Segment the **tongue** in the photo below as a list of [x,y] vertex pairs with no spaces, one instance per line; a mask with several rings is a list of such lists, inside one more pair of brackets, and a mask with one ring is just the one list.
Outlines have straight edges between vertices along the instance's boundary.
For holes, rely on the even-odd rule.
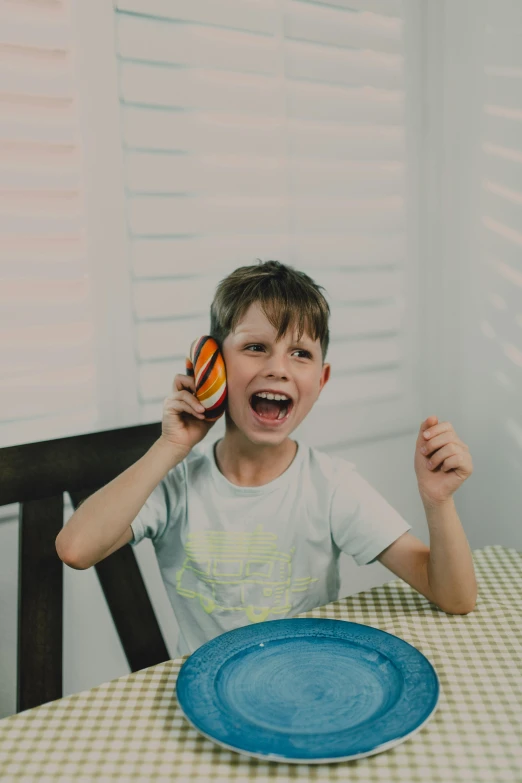
[[273,420],[277,418],[279,414],[280,410],[280,405],[277,401],[264,400],[260,401],[256,405],[255,409],[258,414],[262,416]]

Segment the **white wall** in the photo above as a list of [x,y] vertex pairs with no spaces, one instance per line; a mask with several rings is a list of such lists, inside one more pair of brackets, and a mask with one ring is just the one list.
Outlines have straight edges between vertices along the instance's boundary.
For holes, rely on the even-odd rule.
[[522,5],[516,0],[445,0],[439,3],[423,3],[425,115],[422,131],[423,160],[421,220],[422,258],[419,286],[422,338],[421,367],[422,399],[435,414],[440,409],[471,448],[475,473],[457,495],[465,501],[465,510],[477,547],[496,542],[522,551],[522,230],[522,78]]

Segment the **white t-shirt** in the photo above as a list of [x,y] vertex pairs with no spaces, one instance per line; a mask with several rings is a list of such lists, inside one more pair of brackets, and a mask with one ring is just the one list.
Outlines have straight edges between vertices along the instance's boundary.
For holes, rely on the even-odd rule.
[[358,565],[370,564],[387,547],[412,527],[356,470],[355,464],[299,442],[296,456],[285,472],[269,483],[259,487],[240,487],[230,482],[217,467],[213,441],[202,441],[164,477],[151,494],[132,524],[134,547],[146,536],[152,540],[164,584],[180,628],[177,656],[190,654],[207,641],[227,631],[251,623],[294,616],[338,599],[340,586],[339,559],[340,551],[353,556]]

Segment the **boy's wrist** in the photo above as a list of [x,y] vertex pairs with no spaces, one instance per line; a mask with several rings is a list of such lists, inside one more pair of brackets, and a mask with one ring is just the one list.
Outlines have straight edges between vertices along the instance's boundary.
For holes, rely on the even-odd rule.
[[172,467],[173,467],[183,460],[191,450],[185,448],[180,445],[169,442],[162,434],[154,443],[152,448]]

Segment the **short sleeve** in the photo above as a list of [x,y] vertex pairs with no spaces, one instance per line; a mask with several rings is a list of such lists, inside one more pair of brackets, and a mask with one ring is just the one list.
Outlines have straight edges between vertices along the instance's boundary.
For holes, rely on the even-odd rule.
[[144,538],[150,538],[154,544],[164,533],[168,525],[176,523],[184,506],[185,492],[183,463],[179,464],[169,472],[154,489],[131,524],[133,539],[129,542],[134,547]]
[[372,485],[357,472],[354,464],[343,460],[339,460],[336,473],[336,483],[331,502],[331,517],[330,521],[332,538],[340,550],[347,554],[352,555],[358,565],[366,565],[374,562],[379,555],[398,538],[412,528]]

